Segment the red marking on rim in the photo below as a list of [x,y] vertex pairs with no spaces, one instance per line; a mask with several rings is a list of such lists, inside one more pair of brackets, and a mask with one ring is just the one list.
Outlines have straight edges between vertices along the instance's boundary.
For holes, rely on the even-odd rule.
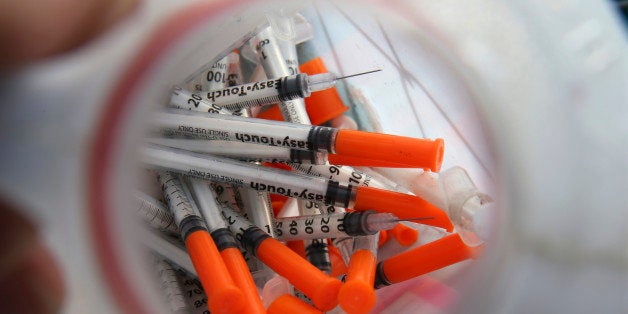
[[122,118],[128,114],[130,96],[148,72],[170,47],[170,43],[206,21],[223,13],[226,8],[234,6],[243,1],[233,2],[222,1],[209,3],[197,3],[189,6],[173,15],[153,31],[147,42],[124,72],[106,101],[100,120],[97,125],[95,136],[91,142],[89,149],[87,179],[87,203],[89,211],[89,222],[92,232],[93,248],[98,259],[102,277],[105,281],[119,308],[126,312],[133,313],[143,313],[149,311],[140,300],[138,293],[132,287],[131,283],[124,275],[124,264],[118,257],[112,233],[112,220],[109,214],[111,192],[109,188],[111,184],[113,161],[116,151],[115,143],[119,142]]

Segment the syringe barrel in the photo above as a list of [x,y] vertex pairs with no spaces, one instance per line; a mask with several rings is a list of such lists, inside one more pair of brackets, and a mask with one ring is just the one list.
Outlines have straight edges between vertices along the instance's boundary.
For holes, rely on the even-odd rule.
[[227,84],[227,80],[226,80],[229,63],[229,54],[214,63],[210,69],[205,73],[204,81],[205,85],[203,90],[211,91],[220,89],[224,88]]
[[134,191],[134,197],[138,203],[137,211],[142,217],[144,221],[148,223],[152,227],[164,231],[170,234],[176,235],[179,234],[177,225],[174,220],[174,216],[170,211],[165,204],[142,192]]
[[252,188],[259,191],[264,191],[321,203],[338,205],[350,208],[353,204],[356,192],[354,188],[340,185],[335,182],[327,181],[323,178],[311,177],[282,170],[268,168],[210,155],[204,155],[156,145],[148,144],[142,150],[141,160],[148,166],[164,170],[172,171],[207,180],[230,183],[234,186]]
[[221,216],[220,211],[216,202],[214,191],[209,187],[208,182],[194,178],[188,178],[185,180],[188,185],[192,194],[193,199],[195,200],[199,210],[204,218],[210,232],[214,231],[214,230],[227,227]]
[[172,173],[165,171],[160,171],[158,174],[158,179],[160,183],[165,197],[170,209],[173,213],[175,221],[179,229],[182,239],[185,240],[193,232],[200,229],[208,230],[202,218],[198,209],[192,199],[191,194],[186,186],[182,181],[181,175]]
[[[272,27],[267,27],[259,33],[254,39],[255,46],[260,61],[268,77],[275,79],[297,74],[296,71],[289,71],[291,70],[282,51],[280,41],[275,38]],[[296,81],[291,84],[295,90],[297,89],[302,93],[300,98],[292,99],[286,99],[280,102],[279,106],[283,119],[289,122],[310,125],[312,124],[305,108],[305,104],[302,98],[309,96],[306,90],[306,76],[300,76],[300,80]],[[287,48],[288,57],[296,59],[296,51],[294,43],[288,43],[282,47]],[[298,68],[292,69],[297,70]]]
[[307,75],[301,74],[286,76],[273,79],[233,86],[207,92],[204,97],[208,102],[217,106],[225,108],[232,111],[258,106],[262,106],[275,103],[282,101],[286,101],[309,96],[306,90],[306,85]]
[[191,203],[184,191],[177,174],[172,174],[165,171],[160,171],[158,174],[158,178],[166,201],[174,216],[175,221],[178,225],[186,218],[192,216],[196,216],[199,214],[196,208]]
[[275,220],[275,228],[279,240],[285,241],[327,238],[347,237],[343,224],[345,213],[328,215],[314,215],[280,218]]
[[313,200],[323,201],[327,183],[324,179],[309,177],[282,170],[267,168],[211,155],[203,155],[156,145],[147,145],[143,151],[143,161],[149,165],[164,169],[170,169],[177,172],[213,181],[229,183],[238,187],[245,187],[272,192],[288,196],[296,196],[303,193],[306,197],[310,192]]
[[231,208],[224,206],[221,209],[221,215],[229,229],[234,235],[238,241],[242,241],[245,231],[256,226],[244,217],[240,214]]
[[[289,217],[276,219],[275,224],[275,228],[278,235],[278,239],[284,241],[319,239],[320,238],[341,238],[349,236],[358,236],[371,235],[376,233],[380,230],[382,226],[387,226],[387,223],[380,223],[380,220],[385,219],[392,220],[397,218],[393,215],[383,214],[379,214],[373,211],[358,212],[342,213],[318,215],[309,215],[294,217]],[[368,218],[377,218],[375,224]]]
[[331,165],[311,165],[289,162],[287,164],[297,171],[308,175],[326,178],[344,185],[364,186],[368,186],[392,191],[396,188],[373,177],[369,174],[349,166]]
[[185,313],[190,311],[184,295],[183,287],[178,279],[177,272],[174,267],[160,257],[158,256],[154,256],[154,271],[160,282],[160,289],[163,290],[166,297],[166,301],[172,313]]
[[209,102],[205,99],[198,93],[193,93],[189,91],[183,89],[177,86],[176,85],[173,89],[171,97],[168,106],[174,108],[191,110],[219,114],[231,115],[233,113],[225,108],[216,105]]
[[290,70],[286,63],[282,52],[277,40],[274,35],[271,27],[267,27],[259,32],[253,39],[252,42],[259,57],[261,63],[267,76],[271,78],[275,78],[290,75],[296,73],[290,73]]
[[338,129],[319,126],[312,126],[260,119],[189,111],[173,109],[167,109],[153,115],[151,122],[153,130],[168,136],[186,137],[211,140],[238,141],[245,143],[296,149],[333,152],[335,148],[335,139]]
[[199,139],[149,138],[147,142],[170,147],[186,150],[198,153],[204,153],[227,157],[241,161],[266,162],[290,162],[298,164],[324,164],[327,160],[327,153],[323,152],[310,151],[279,147],[246,144],[241,142],[216,140],[211,141]]
[[242,201],[244,206],[243,210],[247,213],[249,220],[272,237],[276,237],[275,231],[273,227],[274,223],[274,216],[272,206],[270,199],[269,193],[257,191],[250,189],[239,189],[242,196]]

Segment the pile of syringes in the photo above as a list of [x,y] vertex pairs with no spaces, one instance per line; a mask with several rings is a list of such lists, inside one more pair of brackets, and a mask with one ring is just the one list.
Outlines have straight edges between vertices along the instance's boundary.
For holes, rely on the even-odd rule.
[[[304,60],[295,47],[308,45],[307,34],[296,33],[292,40],[279,39],[268,25],[238,49],[227,53],[197,77],[172,88],[169,102],[150,117],[150,130],[140,153],[142,163],[160,186],[162,195],[158,196],[139,191],[134,193],[138,211],[150,230],[146,244],[154,254],[155,271],[171,311],[181,313],[319,313],[330,311],[353,313],[367,313],[373,310],[377,300],[377,289],[402,282],[475,257],[486,239],[491,199],[478,191],[464,169],[457,167],[439,173],[445,149],[443,139],[423,139],[359,131],[351,117],[342,114],[347,110],[335,87],[336,81],[354,76],[339,77],[328,72],[320,57]],[[302,31],[307,21],[299,14],[292,16],[273,17]],[[389,256],[381,256],[387,239],[395,239],[401,250]],[[416,245],[419,232],[437,234],[428,244]],[[378,69],[364,69],[365,74],[377,79]]]

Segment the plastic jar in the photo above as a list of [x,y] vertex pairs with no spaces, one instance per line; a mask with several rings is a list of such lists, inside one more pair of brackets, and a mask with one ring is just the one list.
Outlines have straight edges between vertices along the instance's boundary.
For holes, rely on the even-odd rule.
[[[333,17],[346,22],[326,25],[327,39],[338,46],[320,52],[331,63],[330,70],[345,73],[381,66],[387,75],[355,83],[374,104],[373,111],[383,130],[395,134],[446,138],[448,145],[443,170],[456,164],[465,167],[480,187],[496,196],[499,208],[490,242],[481,258],[453,275],[441,278],[457,298],[452,302],[422,304],[415,295],[398,294],[390,311],[413,313],[423,310],[478,312],[627,312],[628,251],[623,240],[628,236],[626,205],[627,152],[625,148],[628,116],[625,87],[628,62],[626,41],[618,23],[607,4],[593,1],[473,1],[372,1],[347,9],[351,4],[316,3],[319,23]],[[166,101],[170,86],[181,82],[250,35],[265,22],[264,11],[281,8],[286,11],[298,9],[304,3],[246,2],[171,3],[156,1],[148,2],[132,19],[84,49],[4,77],[0,96],[12,105],[3,107],[0,183],[3,193],[21,202],[37,220],[61,262],[69,288],[68,312],[163,311],[157,288],[151,282],[136,240],[128,191],[142,182],[136,149],[142,139],[147,114]],[[389,90],[409,92],[400,97]],[[437,289],[420,292],[438,294]]]

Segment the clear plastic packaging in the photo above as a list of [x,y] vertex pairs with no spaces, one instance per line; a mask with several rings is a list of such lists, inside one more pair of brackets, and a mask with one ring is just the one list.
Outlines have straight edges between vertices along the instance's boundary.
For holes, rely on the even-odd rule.
[[440,174],[440,180],[442,187],[447,199],[447,209],[449,217],[456,226],[464,241],[471,246],[475,246],[480,244],[487,240],[490,233],[491,219],[496,214],[490,211],[495,210],[490,204],[494,202],[488,195],[479,192],[465,170],[460,167],[453,167]]

